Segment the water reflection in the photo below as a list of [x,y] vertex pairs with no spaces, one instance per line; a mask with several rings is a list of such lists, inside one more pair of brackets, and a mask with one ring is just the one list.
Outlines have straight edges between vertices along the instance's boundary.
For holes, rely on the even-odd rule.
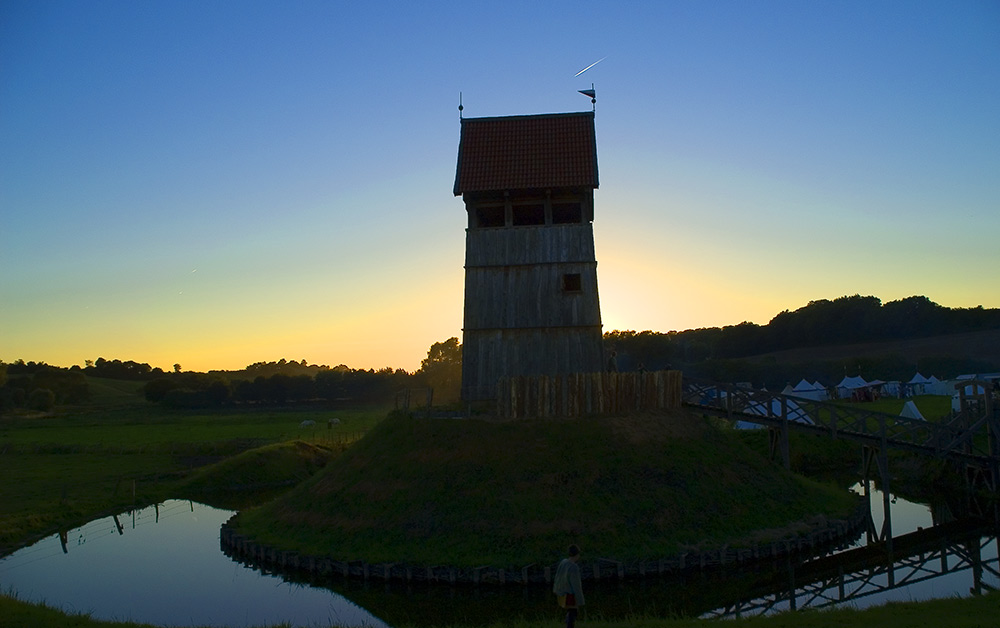
[[[766,586],[746,592],[731,602],[704,615],[708,617],[736,617],[771,613],[792,609],[833,607],[847,605],[859,608],[895,601],[914,601],[979,594],[1000,588],[1000,565],[996,525],[970,519],[957,520],[945,502],[924,506],[891,496],[889,501],[893,535],[891,542],[880,542],[867,535],[832,555],[799,562],[788,562],[786,573]],[[880,530],[886,514],[882,511],[883,493],[870,487],[873,530]],[[863,495],[863,487],[856,485],[851,490]]]
[[[267,624],[367,626],[494,623],[499,617],[560,620],[554,598],[546,587],[451,587],[439,585],[346,581],[336,576],[328,579],[268,575],[229,559],[219,548],[219,527],[233,512],[177,500],[95,521],[77,529],[64,531],[0,560],[0,587],[26,600],[42,600],[68,611],[89,612],[99,619],[139,621],[168,626],[242,626]],[[955,519],[943,504],[933,508],[899,499],[891,499],[896,555],[887,561],[885,544],[870,544],[864,536],[840,549],[841,554],[807,561],[784,560],[659,577],[641,581],[589,583],[586,587],[590,617],[621,618],[637,615],[725,616],[755,614],[794,607],[837,605],[842,600],[857,608],[893,600],[912,600],[969,595],[976,586],[998,587],[996,530],[951,542],[926,529]],[[882,495],[872,489],[873,523],[880,530]],[[947,555],[939,551],[945,544],[952,549]]]
[[94,521],[81,527],[56,534],[0,560],[0,589],[14,592],[21,600],[42,601],[70,612],[87,612],[97,619],[143,622],[167,626],[247,626],[286,622],[299,625],[386,626],[380,619],[330,590],[289,583],[235,563],[219,551],[219,528],[234,513],[186,501],[172,500],[147,508]]

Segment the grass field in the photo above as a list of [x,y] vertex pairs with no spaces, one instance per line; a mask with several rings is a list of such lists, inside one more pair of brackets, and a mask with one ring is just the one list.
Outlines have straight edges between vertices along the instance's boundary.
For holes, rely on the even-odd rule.
[[[90,379],[92,402],[85,406],[61,409],[48,416],[0,416],[0,551],[3,555],[40,537],[118,511],[171,498],[190,498],[225,508],[257,504],[294,486],[283,505],[290,513],[308,490],[336,490],[337,476],[317,471],[337,465],[378,471],[382,480],[362,483],[351,499],[375,498],[393,491],[392,477],[403,483],[418,460],[399,457],[401,449],[414,450],[414,438],[426,438],[431,445],[423,454],[427,461],[443,457],[462,464],[463,473],[478,474],[483,463],[508,475],[516,487],[527,487],[538,480],[560,486],[567,479],[578,481],[593,475],[596,464],[609,471],[598,476],[604,491],[642,496],[648,486],[647,469],[639,468],[637,473],[611,473],[635,456],[668,471],[680,487],[692,485],[694,471],[707,465],[723,468],[744,445],[711,437],[706,443],[710,451],[665,449],[657,434],[641,434],[623,423],[614,435],[622,450],[605,461],[595,458],[599,434],[587,425],[579,442],[567,438],[557,423],[519,441],[511,457],[488,425],[463,426],[454,421],[408,422],[409,431],[385,420],[388,407],[318,407],[206,412],[171,412],[146,403],[137,383]],[[972,628],[996,625],[1000,596],[993,594],[979,598],[896,605],[864,611],[804,612],[732,623],[763,628],[857,626],[952,626]],[[9,628],[48,626],[55,628],[121,628],[140,624],[103,622],[20,601],[7,592],[0,592],[0,627]],[[583,625],[595,628],[688,628],[705,624],[696,620],[665,620],[638,617],[624,622],[605,622],[594,616]],[[533,467],[528,459],[548,447],[543,442],[550,438],[566,446],[564,476],[550,468]],[[536,531],[528,528],[508,536],[511,546],[529,544]],[[696,544],[712,536],[708,529],[676,537],[674,541]],[[495,624],[526,628],[555,625],[556,615],[550,623],[525,623],[512,619]],[[433,518],[414,519],[418,532],[434,535]],[[442,486],[432,498],[449,500],[448,476],[435,480]],[[558,506],[521,501],[510,503],[511,510]],[[389,437],[354,442],[372,430],[387,432]],[[647,495],[646,512],[655,511],[663,496]],[[635,535],[624,539],[630,545],[655,542]],[[755,469],[757,457],[750,456],[741,463]],[[315,420],[316,428],[299,428],[303,420]],[[759,487],[748,486],[745,494],[753,500]],[[341,423],[328,430],[328,418],[339,418]],[[554,538],[542,535],[539,543],[548,546]],[[586,509],[598,508],[597,502],[584,501]],[[517,426],[500,426],[500,436]],[[709,508],[705,520],[720,517]],[[470,517],[469,511],[457,511],[456,517]],[[803,482],[789,475],[783,482]],[[669,457],[668,465],[651,462]],[[597,535],[585,542],[598,546]],[[595,501],[599,496],[572,496]]]
[[[0,416],[0,477],[18,479],[0,484],[0,553],[5,554],[26,542],[62,528],[81,524],[97,515],[182,495],[176,494],[191,471],[259,446],[296,440],[337,450],[356,440],[384,418],[389,407],[333,406],[256,410],[223,410],[197,413],[166,410],[143,400],[139,383],[90,378],[93,401],[84,407],[62,408],[47,416]],[[312,420],[316,426],[300,428],[301,422]],[[339,418],[339,424],[327,427],[330,418]]]

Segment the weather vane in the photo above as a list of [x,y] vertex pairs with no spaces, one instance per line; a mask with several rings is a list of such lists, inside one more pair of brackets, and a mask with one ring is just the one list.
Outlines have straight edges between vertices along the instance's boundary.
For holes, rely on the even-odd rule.
[[[593,82],[590,90],[578,90],[578,92],[591,98],[594,111],[596,111],[596,92]],[[608,57],[605,56],[576,73],[574,78],[579,76]]]

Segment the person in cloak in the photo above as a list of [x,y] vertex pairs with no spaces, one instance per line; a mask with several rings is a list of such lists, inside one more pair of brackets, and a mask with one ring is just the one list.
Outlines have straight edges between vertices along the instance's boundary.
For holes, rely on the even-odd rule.
[[581,582],[580,569],[578,563],[580,555],[579,547],[574,544],[568,547],[568,557],[563,559],[559,564],[553,582],[553,591],[556,595],[560,607],[566,609],[566,628],[574,628],[579,608],[585,605],[585,601]]

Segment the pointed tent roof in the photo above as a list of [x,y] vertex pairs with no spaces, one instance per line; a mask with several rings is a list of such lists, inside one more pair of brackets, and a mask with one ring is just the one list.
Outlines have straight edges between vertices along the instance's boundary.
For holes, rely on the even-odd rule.
[[567,187],[598,188],[598,172],[594,112],[477,118],[463,118],[454,191],[456,196],[469,192],[520,190]]
[[791,390],[796,391],[805,391],[814,390],[815,388],[814,384],[811,383],[805,379],[803,379]]
[[930,383],[928,379],[923,376],[918,371],[908,383],[909,384],[923,384]]
[[925,418],[916,406],[914,402],[911,400],[905,403],[901,411],[899,416],[902,417],[914,419],[925,420]]
[[845,376],[837,387],[842,388],[851,389],[862,388],[867,385],[867,382],[860,376],[851,377]]

